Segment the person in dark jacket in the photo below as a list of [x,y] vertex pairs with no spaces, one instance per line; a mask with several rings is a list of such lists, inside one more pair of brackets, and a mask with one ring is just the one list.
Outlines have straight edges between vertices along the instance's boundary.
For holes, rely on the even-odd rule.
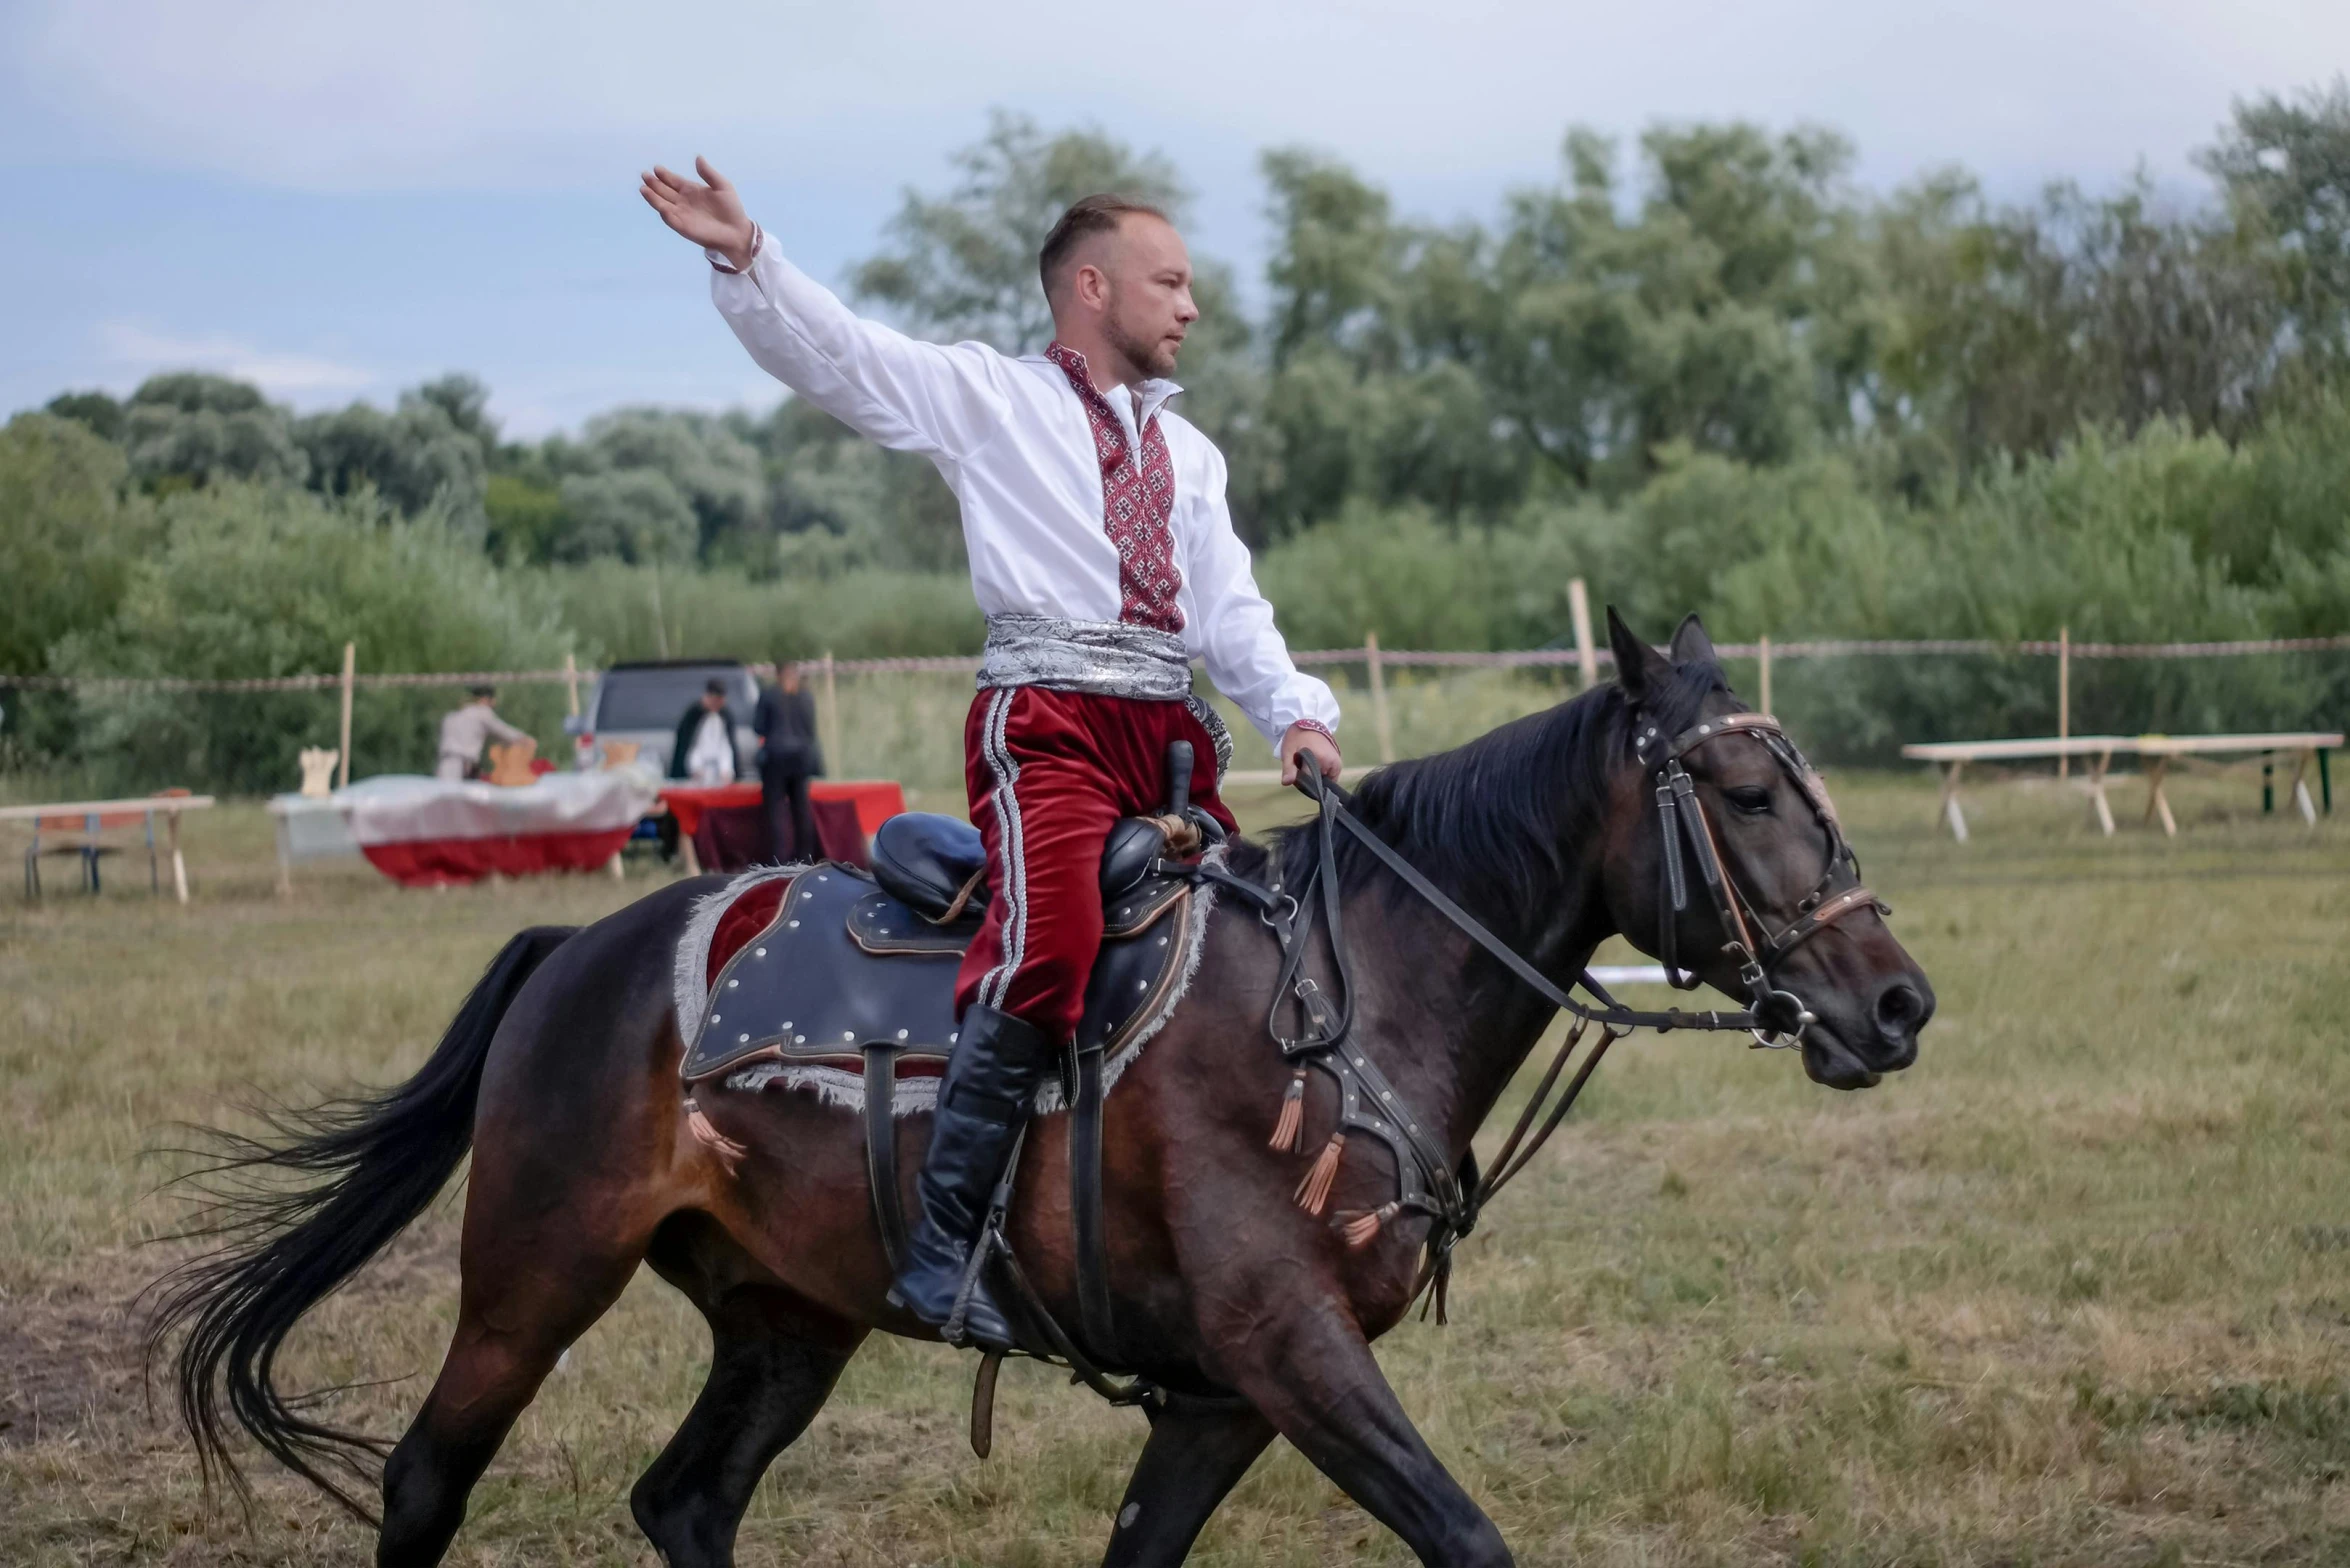
[[795,662],[778,659],[776,683],[761,690],[751,724],[760,741],[758,755],[763,805],[769,829],[771,858],[776,863],[817,859],[821,851],[809,801],[810,780],[824,771],[813,698],[803,687],[801,671]]

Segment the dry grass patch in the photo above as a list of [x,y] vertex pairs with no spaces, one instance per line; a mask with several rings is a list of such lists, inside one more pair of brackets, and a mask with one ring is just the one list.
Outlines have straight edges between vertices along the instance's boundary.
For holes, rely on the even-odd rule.
[[[1404,1402],[1529,1564],[2082,1564],[2350,1562],[2350,1186],[2344,1182],[2350,833],[2258,817],[2256,783],[2221,775],[2181,783],[2183,837],[2085,834],[2076,797],[2051,790],[1977,791],[1972,845],[1941,839],[1917,780],[1837,779],[1866,866],[1942,995],[1919,1067],[1871,1094],[1835,1097],[1805,1082],[1792,1059],[1686,1035],[1620,1046],[1570,1129],[1462,1250],[1451,1329],[1409,1324],[1381,1347]],[[0,908],[0,1411],[0,1554],[8,1565],[364,1563],[373,1541],[300,1488],[263,1474],[253,1515],[204,1510],[184,1443],[138,1399],[127,1298],[170,1255],[151,1245],[175,1220],[142,1156],[175,1120],[233,1120],[240,1097],[391,1080],[417,1065],[478,967],[517,926],[594,918],[646,886],[585,879],[404,895],[360,871],[310,870],[289,902],[272,897],[266,821],[239,805],[190,830],[198,905],[184,912],[133,893]],[[1096,1559],[1142,1428],[1034,1367],[1007,1374],[990,1463],[963,1448],[968,1363],[937,1348],[876,1342],[852,1364],[831,1406],[761,1488],[744,1531],[744,1561],[1070,1565]],[[452,1561],[475,1565],[650,1562],[624,1497],[692,1401],[708,1355],[699,1319],[647,1276],[574,1349],[484,1481]],[[438,1362],[455,1298],[453,1198],[320,1311],[291,1347],[296,1380],[361,1380],[335,1410],[378,1434],[397,1434]],[[1283,1446],[1228,1501],[1194,1560],[1227,1565],[1402,1562],[1396,1543]],[[1260,822],[1289,804],[1263,791],[1240,802]]]

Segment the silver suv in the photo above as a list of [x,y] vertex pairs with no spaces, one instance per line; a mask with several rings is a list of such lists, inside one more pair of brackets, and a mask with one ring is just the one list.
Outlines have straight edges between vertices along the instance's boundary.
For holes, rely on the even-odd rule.
[[580,715],[566,720],[566,729],[574,738],[578,767],[599,766],[609,742],[636,742],[639,758],[668,773],[679,720],[699,702],[710,679],[722,680],[728,690],[726,712],[734,734],[737,778],[756,778],[757,739],[750,726],[758,691],[748,668],[736,661],[685,660],[618,664],[599,675]]

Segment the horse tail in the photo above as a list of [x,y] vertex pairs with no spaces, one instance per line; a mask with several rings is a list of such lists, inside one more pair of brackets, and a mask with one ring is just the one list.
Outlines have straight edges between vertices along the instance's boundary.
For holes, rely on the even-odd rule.
[[276,1360],[297,1321],[352,1276],[431,1204],[470,1150],[478,1091],[497,1026],[528,979],[577,927],[535,927],[513,937],[490,964],[424,1066],[406,1082],[378,1095],[332,1100],[308,1110],[269,1112],[270,1138],[211,1133],[206,1165],[185,1177],[213,1200],[185,1235],[222,1238],[224,1245],[169,1272],[149,1289],[162,1293],[145,1342],[151,1365],[175,1330],[186,1329],[171,1365],[176,1404],[198,1452],[206,1489],[225,1477],[242,1500],[250,1490],[228,1446],[231,1418],[271,1456],[371,1523],[375,1515],[328,1472],[372,1482],[365,1454],[380,1462],[387,1445],[317,1418],[317,1406],[340,1389],[290,1395],[276,1384]]

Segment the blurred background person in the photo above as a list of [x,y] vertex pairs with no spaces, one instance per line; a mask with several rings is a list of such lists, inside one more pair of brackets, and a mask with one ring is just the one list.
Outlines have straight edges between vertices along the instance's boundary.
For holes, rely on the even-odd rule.
[[737,770],[732,731],[726,712],[726,685],[718,679],[709,680],[699,701],[682,716],[677,727],[669,771],[670,777],[686,779],[697,785],[712,786],[733,782]]
[[751,725],[759,738],[758,763],[765,820],[768,826],[770,859],[775,863],[814,859],[822,852],[809,802],[810,780],[825,772],[812,696],[805,688],[798,663],[778,658],[776,682],[760,691]]
[[480,685],[470,687],[468,703],[442,717],[440,721],[436,777],[454,782],[479,777],[482,752],[492,739],[509,744],[529,738],[524,731],[500,718],[494,711],[496,692],[492,686]]

